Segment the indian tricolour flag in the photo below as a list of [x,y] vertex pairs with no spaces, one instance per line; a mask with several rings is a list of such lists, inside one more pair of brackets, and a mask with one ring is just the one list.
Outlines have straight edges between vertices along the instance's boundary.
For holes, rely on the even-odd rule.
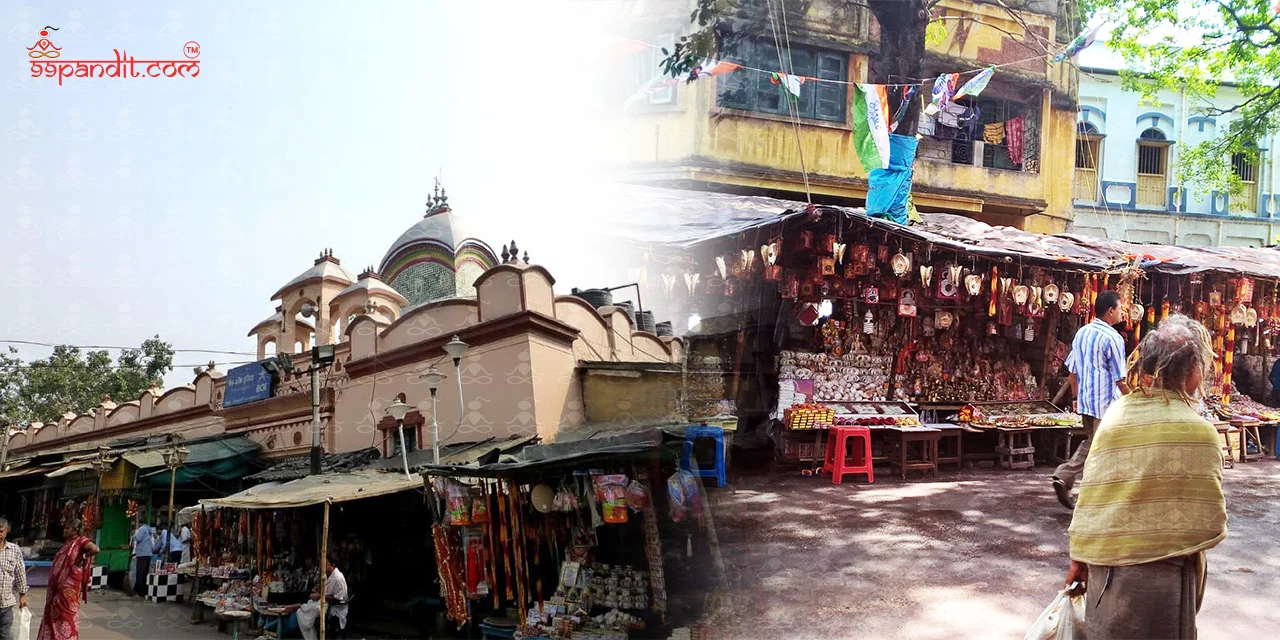
[[889,164],[889,112],[886,85],[856,84],[853,109],[853,139],[856,151],[864,169],[868,171],[887,168]]

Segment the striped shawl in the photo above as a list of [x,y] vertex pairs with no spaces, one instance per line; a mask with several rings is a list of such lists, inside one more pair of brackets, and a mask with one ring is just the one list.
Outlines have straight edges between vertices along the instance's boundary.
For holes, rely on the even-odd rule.
[[1226,536],[1226,508],[1222,485],[1222,453],[1217,430],[1175,394],[1156,390],[1130,393],[1114,403],[1098,425],[1084,469],[1084,477],[1069,530],[1071,559],[1091,565],[1132,566],[1195,553],[1217,546]]

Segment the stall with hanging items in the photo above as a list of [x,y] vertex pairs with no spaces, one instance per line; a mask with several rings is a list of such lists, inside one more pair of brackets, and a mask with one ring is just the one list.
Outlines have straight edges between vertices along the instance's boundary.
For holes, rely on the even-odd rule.
[[[663,637],[673,619],[693,618],[700,613],[698,599],[680,597],[712,590],[709,555],[702,488],[694,474],[676,469],[675,454],[663,445],[662,431],[648,430],[638,433],[527,447],[519,460],[472,467],[432,466],[425,472],[432,477],[435,551],[451,622],[494,633],[516,633],[525,638],[585,639]],[[689,558],[690,566],[673,567],[664,562],[664,549],[673,547]]]
[[[213,608],[217,618],[251,614],[253,626],[270,629],[273,635],[296,624],[294,614],[305,615],[311,593],[325,590],[324,558],[335,558],[348,586],[348,600],[358,592],[362,599],[346,612],[347,627],[371,628],[402,635],[421,627],[423,616],[416,616],[397,627],[396,611],[405,609],[414,598],[434,598],[417,576],[433,574],[435,568],[421,550],[430,546],[429,533],[422,525],[428,518],[421,496],[425,490],[421,476],[367,471],[313,475],[288,482],[269,482],[224,498],[205,500],[193,515],[193,562],[179,569],[199,578],[198,603]],[[321,637],[325,637],[329,602],[310,605],[323,607],[316,625]]]

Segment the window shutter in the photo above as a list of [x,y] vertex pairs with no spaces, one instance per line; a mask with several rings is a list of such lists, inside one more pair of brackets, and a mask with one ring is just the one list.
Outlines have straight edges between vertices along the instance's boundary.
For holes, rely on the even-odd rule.
[[[819,82],[815,83],[816,104],[814,117],[817,119],[840,122],[845,122],[845,111],[847,100],[847,85],[833,82]],[[817,78],[824,80],[833,80],[846,81],[847,75],[845,71],[847,62],[847,56],[832,54],[819,54],[817,58]]]

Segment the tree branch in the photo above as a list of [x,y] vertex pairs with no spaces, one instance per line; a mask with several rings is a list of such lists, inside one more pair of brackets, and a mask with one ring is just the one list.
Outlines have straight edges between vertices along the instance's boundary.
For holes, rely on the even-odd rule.
[[1206,110],[1207,114],[1215,116],[1224,115],[1239,111],[1245,108],[1250,104],[1261,99],[1268,99],[1273,97],[1280,92],[1280,85],[1272,87],[1266,91],[1255,95],[1243,102],[1230,108],[1222,108],[1211,106]]
[[[1015,39],[1017,45],[1021,46],[1027,50],[1039,53],[1048,53],[1048,48],[1038,51],[1023,40],[1026,34],[1016,34],[1009,31],[992,23],[981,20],[968,15],[959,15],[955,16],[940,16],[931,19],[934,20],[956,20],[961,22],[968,21],[986,26],[1005,34]],[[1031,33],[1029,29],[1025,33]]]

